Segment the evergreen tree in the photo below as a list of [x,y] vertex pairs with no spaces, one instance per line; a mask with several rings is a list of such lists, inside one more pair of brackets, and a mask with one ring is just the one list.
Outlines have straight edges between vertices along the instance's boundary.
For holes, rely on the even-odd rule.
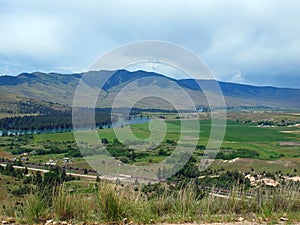
[[66,177],[67,177],[65,169],[64,168],[61,172],[60,177],[61,182],[62,184],[65,180],[66,182]]
[[158,168],[157,177],[158,179],[162,179],[162,173],[161,168]]
[[97,174],[96,181],[98,183],[101,181],[99,176]]
[[138,186],[136,185],[140,185],[140,181],[139,183],[138,178],[136,178],[134,184],[134,185]]
[[42,183],[43,179],[40,171],[37,171],[35,176],[34,179],[34,183],[38,185],[40,185]]
[[28,173],[28,168],[26,166],[24,170],[24,175],[27,175]]

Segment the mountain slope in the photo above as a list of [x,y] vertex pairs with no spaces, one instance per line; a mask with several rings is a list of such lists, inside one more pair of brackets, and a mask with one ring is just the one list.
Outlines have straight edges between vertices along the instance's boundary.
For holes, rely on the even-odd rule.
[[[218,97],[218,93],[214,90],[215,81],[209,80],[202,80],[196,81],[200,84],[201,88],[197,85],[195,81],[190,79],[177,80],[155,73],[142,71],[130,72],[123,69],[118,71],[95,71],[87,72],[84,77],[84,84],[88,89],[98,90],[102,87],[98,102],[101,107],[109,107],[120,91],[128,98],[123,101],[134,102],[138,97],[138,95],[134,96],[135,89],[141,89],[150,96],[160,92],[166,92],[168,96],[174,95],[174,100],[177,101],[178,95],[181,88],[191,96],[197,106],[208,106],[204,93],[214,97]],[[31,74],[25,73],[15,77],[9,76],[0,76],[0,94],[13,94],[19,96],[24,96],[32,99],[36,99],[63,104],[72,105],[74,93],[84,73],[73,74],[43,73],[36,72]],[[299,99],[300,93],[300,89],[279,88],[271,87],[259,87],[232,83],[218,82],[223,92],[228,107],[254,107],[261,106],[283,108],[300,108],[300,103]],[[171,108],[161,100],[152,98],[151,100],[140,102],[136,105],[145,108]],[[106,83],[109,76],[110,78]]]
[[63,111],[70,110],[70,107],[63,105],[55,103],[47,102],[42,100],[36,99],[32,99],[27,97],[14,95],[15,94],[6,94],[0,93],[0,113],[1,117],[5,117],[28,115],[38,115],[47,114],[56,111]]
[[[224,96],[228,97],[237,98],[241,100],[241,104],[245,103],[249,101],[256,104],[261,104],[266,106],[287,107],[293,107],[300,108],[300,99],[299,101],[300,93],[300,89],[284,88],[279,88],[268,86],[264,87],[260,87],[242,84],[230,83],[226,82],[222,82],[218,81],[219,84]],[[184,79],[179,81],[180,84],[185,87],[194,90],[202,91],[200,87],[192,80],[188,79]],[[199,82],[201,87],[205,87],[203,89],[212,91],[216,81],[208,80],[200,80]]]

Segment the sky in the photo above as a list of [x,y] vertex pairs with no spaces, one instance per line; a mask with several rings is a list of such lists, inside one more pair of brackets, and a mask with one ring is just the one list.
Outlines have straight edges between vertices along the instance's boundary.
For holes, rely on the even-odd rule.
[[97,59],[112,49],[130,42],[149,40],[159,40],[171,42],[184,47],[193,52],[203,60],[215,74],[216,79],[224,81],[251,84],[260,86],[271,85],[271,86],[300,88],[300,1],[296,0],[201,0],[167,0],[163,1],[155,0],[64,0],[46,0],[42,1],[34,0],[0,0],[0,75],[17,75],[23,72],[32,72],[36,71],[69,73],[86,71]]

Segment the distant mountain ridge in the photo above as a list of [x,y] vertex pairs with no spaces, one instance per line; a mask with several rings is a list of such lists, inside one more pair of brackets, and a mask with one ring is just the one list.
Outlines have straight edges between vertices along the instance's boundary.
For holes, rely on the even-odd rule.
[[[178,80],[164,76],[164,75],[151,72],[141,71],[130,72],[125,70],[120,70],[116,71],[92,71],[85,73],[63,74],[55,73],[42,73],[38,72],[32,73],[23,73],[17,76],[0,76],[0,94],[12,94],[29,98],[36,99],[68,105],[72,105],[75,90],[84,74],[85,74],[85,84],[96,89],[102,88],[104,94],[99,97],[103,106],[109,106],[118,92],[137,79],[136,87],[142,87],[149,90],[158,91],[166,91],[171,94],[176,92],[176,85],[178,85],[186,91],[192,98],[197,106],[208,106],[203,90],[211,95],[218,96],[213,87],[216,81],[210,80],[198,80],[200,88],[195,81],[191,79],[184,79]],[[288,88],[262,87],[240,84],[223,82],[217,81],[224,95],[227,107],[262,107],[291,108],[300,109],[300,89]],[[152,100],[145,103],[141,103],[141,107],[151,108],[164,107],[161,101]],[[132,94],[127,89],[127,95]],[[109,77],[108,82],[103,82]]]
[[[231,97],[247,99],[251,99],[259,101],[268,102],[267,105],[270,103],[278,103],[282,104],[282,108],[288,105],[296,104],[294,105],[298,107],[300,106],[300,89],[290,88],[281,88],[269,86],[255,86],[244,84],[231,83],[227,82],[222,82],[218,81],[219,84],[224,96]],[[196,83],[192,81],[194,80],[185,80],[180,80],[179,83],[184,86],[192,89],[199,90],[199,86],[191,85],[191,83]],[[210,84],[216,82],[209,80],[200,80],[201,87],[205,87],[206,90],[210,90]]]

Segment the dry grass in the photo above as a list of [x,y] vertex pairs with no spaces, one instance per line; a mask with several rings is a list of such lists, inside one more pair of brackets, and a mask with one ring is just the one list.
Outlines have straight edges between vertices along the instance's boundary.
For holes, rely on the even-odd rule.
[[23,220],[25,220],[25,222],[30,224],[39,222],[40,218],[44,217],[46,212],[46,205],[43,199],[38,194],[34,194],[30,193],[32,194],[27,195],[24,200],[23,213]]
[[[249,192],[244,191],[243,187],[235,186],[231,191],[229,196],[221,198],[212,194],[208,194],[203,197],[197,193],[194,184],[189,185],[176,191],[170,191],[168,187],[155,197],[148,200],[145,194],[131,186],[127,186],[123,187],[118,185],[102,181],[96,184],[93,193],[70,193],[65,186],[59,187],[56,192],[53,192],[51,206],[47,208],[41,197],[37,194],[26,195],[22,212],[19,218],[27,224],[35,223],[45,218],[54,218],[61,221],[68,220],[89,223],[95,222],[108,223],[122,223],[123,219],[127,218],[135,223],[168,222],[176,222],[174,223],[199,221],[212,222],[227,222],[232,221],[241,216],[247,219],[259,222],[266,221],[278,221],[281,216],[289,216],[295,220],[300,219],[299,213],[300,209],[300,188],[294,183],[288,184],[274,188],[262,187],[255,189],[249,197]],[[14,207],[7,207],[8,211],[4,214],[14,216],[15,212],[8,210]]]

